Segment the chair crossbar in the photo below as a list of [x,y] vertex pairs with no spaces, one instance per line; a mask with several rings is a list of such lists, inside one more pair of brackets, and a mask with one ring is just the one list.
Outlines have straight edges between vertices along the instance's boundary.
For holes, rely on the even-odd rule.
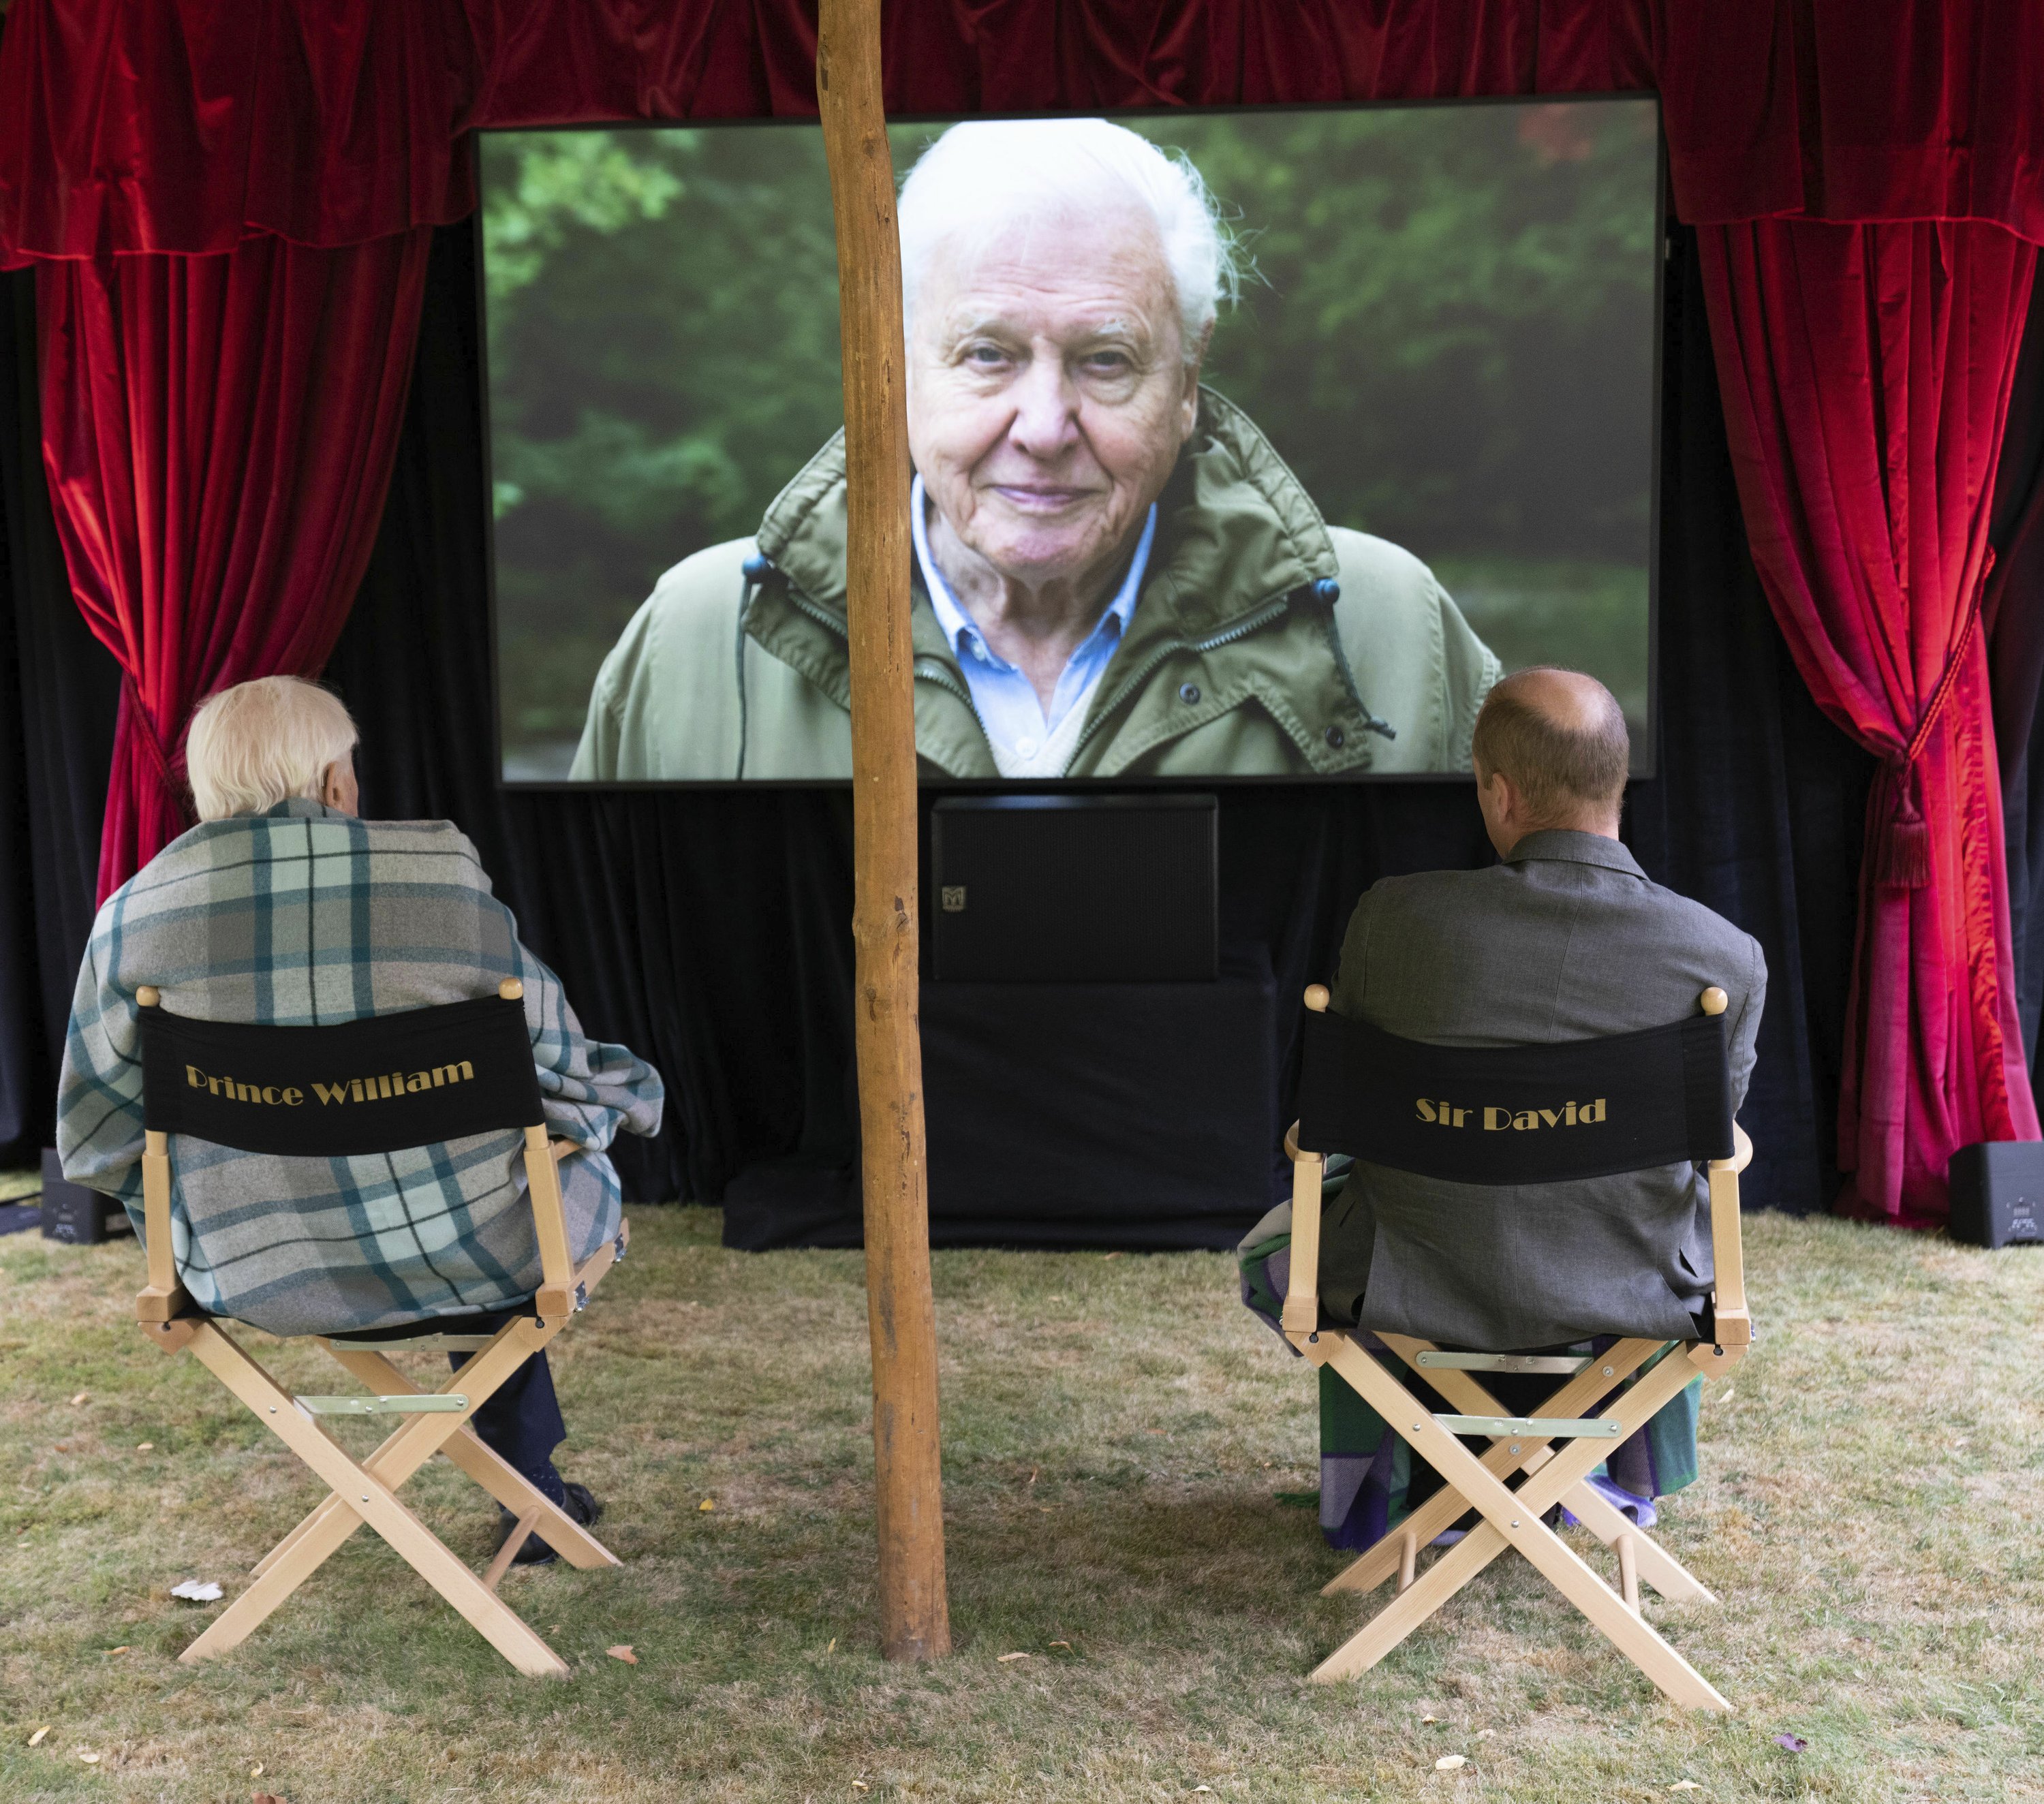
[[446,1412],[466,1414],[470,1401],[465,1394],[442,1392],[407,1395],[298,1395],[293,1399],[300,1410],[313,1415],[375,1415]]
[[1435,1413],[1432,1418],[1438,1424],[1458,1435],[1481,1435],[1494,1438],[1514,1436],[1539,1439],[1585,1438],[1623,1439],[1627,1431],[1619,1418],[1576,1418],[1516,1417]]
[[486,1335],[435,1334],[378,1339],[359,1339],[351,1337],[344,1341],[336,1341],[329,1337],[315,1337],[323,1347],[349,1347],[377,1352],[432,1351],[455,1351],[478,1352],[488,1345],[492,1337]]
[[1423,1368],[1529,1374],[1573,1375],[1589,1366],[1593,1360],[1587,1357],[1524,1355],[1506,1353],[1459,1353],[1430,1350],[1417,1355],[1417,1365]]

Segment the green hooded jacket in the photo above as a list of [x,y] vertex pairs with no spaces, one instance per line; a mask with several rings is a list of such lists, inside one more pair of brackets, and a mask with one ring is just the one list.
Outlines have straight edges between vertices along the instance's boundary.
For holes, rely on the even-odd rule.
[[[1094,689],[1066,776],[1111,778],[1409,773],[1467,770],[1475,713],[1502,670],[1423,562],[1386,540],[1327,524],[1297,478],[1244,414],[1213,391],[1203,389],[1197,429],[1160,498],[1152,551],[1128,631]],[[571,775],[593,781],[847,780],[851,773],[845,581],[845,474],[841,434],[821,450],[770,506],[755,537],[709,547],[667,570],[606,658],[597,678]],[[947,644],[917,574],[912,577],[918,753],[926,778],[995,779],[998,770],[952,647]]]

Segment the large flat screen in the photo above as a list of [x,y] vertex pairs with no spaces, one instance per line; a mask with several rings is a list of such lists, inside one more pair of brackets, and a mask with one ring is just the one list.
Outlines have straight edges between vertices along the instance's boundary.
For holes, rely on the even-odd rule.
[[[1633,729],[1635,770],[1650,769],[1661,172],[1656,102],[1627,98],[908,124],[891,130],[900,192],[914,551],[909,564],[920,771],[932,783],[1346,781],[1466,772],[1474,712],[1501,671],[1554,663],[1597,675],[1619,697]],[[841,783],[851,773],[838,283],[827,164],[813,123],[486,133],[481,152],[498,720],[502,777],[513,784]]]

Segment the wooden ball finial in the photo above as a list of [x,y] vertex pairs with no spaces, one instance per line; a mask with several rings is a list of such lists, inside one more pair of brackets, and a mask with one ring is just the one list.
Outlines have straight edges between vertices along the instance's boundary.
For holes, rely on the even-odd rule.
[[518,1001],[523,997],[523,987],[521,981],[513,978],[508,978],[501,981],[498,988],[498,992],[501,999],[508,1001]]
[[150,985],[139,985],[136,993],[137,1004],[143,1008],[156,1008],[160,1004],[160,993],[158,987]]
[[1701,995],[1700,1004],[1703,1011],[1708,1015],[1719,1015],[1726,1011],[1728,1005],[1728,998],[1726,992],[1721,988],[1712,986],[1705,989]]
[[1315,983],[1306,988],[1304,999],[1308,1009],[1315,1012],[1326,1011],[1331,1002],[1331,993],[1327,986]]

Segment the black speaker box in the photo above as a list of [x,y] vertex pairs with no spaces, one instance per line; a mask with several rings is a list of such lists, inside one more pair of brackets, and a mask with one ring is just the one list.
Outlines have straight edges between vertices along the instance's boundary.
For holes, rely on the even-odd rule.
[[942,798],[932,808],[930,904],[934,977],[951,982],[1102,983],[1213,981],[1217,973],[1217,800],[1212,794],[1169,793],[1133,795],[981,796]]
[[63,1176],[56,1151],[44,1148],[41,1153],[42,1191],[40,1226],[43,1237],[73,1244],[95,1244],[114,1235],[133,1232],[124,1208],[117,1201],[101,1193],[68,1182]]
[[1949,1230],[1953,1239],[1992,1249],[2044,1239],[2044,1142],[1977,1142],[1954,1153],[1948,1168],[1950,1205]]

